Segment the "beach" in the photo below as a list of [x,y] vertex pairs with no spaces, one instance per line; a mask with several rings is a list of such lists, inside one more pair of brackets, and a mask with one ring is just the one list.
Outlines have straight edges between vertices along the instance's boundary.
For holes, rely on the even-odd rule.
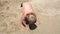
[[[0,34],[60,34],[60,0],[0,0]],[[25,28],[22,29],[20,26],[20,22],[22,21],[20,21],[22,14],[21,7],[21,3],[25,3],[23,2],[27,2],[31,3],[32,7],[36,14],[37,18],[37,22],[36,25],[37,23],[37,28],[34,30],[28,30]]]

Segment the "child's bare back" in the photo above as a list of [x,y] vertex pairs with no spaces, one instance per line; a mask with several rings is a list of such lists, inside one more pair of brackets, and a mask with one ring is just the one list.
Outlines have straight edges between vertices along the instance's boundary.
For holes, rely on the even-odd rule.
[[30,29],[29,26],[31,24],[37,23],[35,22],[37,21],[35,13],[33,11],[31,4],[27,2],[26,2],[24,3],[23,4],[22,13],[23,15],[21,19],[21,21],[20,25],[22,25],[22,27],[27,27],[25,28]]

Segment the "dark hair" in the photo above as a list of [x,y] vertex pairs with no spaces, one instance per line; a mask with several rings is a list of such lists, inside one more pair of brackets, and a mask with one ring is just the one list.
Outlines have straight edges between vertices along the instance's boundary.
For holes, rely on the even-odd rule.
[[[30,30],[33,30],[37,28],[37,26],[33,23],[31,24],[30,25],[29,22],[26,17],[25,20],[26,24],[29,24],[29,26]],[[36,21],[35,20],[35,22],[36,22]]]
[[[27,17],[25,17],[25,20],[26,24],[30,24],[29,25],[30,30],[33,30],[37,28],[36,23],[35,25],[36,21],[36,20],[32,23],[31,24]],[[34,16],[36,17],[35,14]],[[27,16],[29,16],[28,14]],[[33,15],[33,14],[32,13],[32,15]]]
[[30,31],[31,30],[33,30],[37,28],[36,24],[29,24]]

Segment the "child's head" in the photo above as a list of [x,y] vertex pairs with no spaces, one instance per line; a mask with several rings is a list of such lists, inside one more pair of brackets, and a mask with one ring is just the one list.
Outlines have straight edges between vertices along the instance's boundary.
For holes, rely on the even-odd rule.
[[29,25],[30,24],[36,23],[36,19],[37,21],[36,16],[36,15],[32,13],[27,15],[27,20],[29,21]]

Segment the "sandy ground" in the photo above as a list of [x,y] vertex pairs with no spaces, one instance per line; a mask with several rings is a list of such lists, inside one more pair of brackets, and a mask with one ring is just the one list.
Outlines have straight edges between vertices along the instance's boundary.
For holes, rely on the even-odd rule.
[[[0,34],[60,34],[60,0],[0,0]],[[20,24],[19,26],[21,16],[22,16],[20,4],[24,2],[30,2],[32,4],[33,8],[36,13],[38,21],[37,22],[37,27],[38,25],[37,29],[33,30],[27,30],[26,28],[22,29],[21,30]]]

